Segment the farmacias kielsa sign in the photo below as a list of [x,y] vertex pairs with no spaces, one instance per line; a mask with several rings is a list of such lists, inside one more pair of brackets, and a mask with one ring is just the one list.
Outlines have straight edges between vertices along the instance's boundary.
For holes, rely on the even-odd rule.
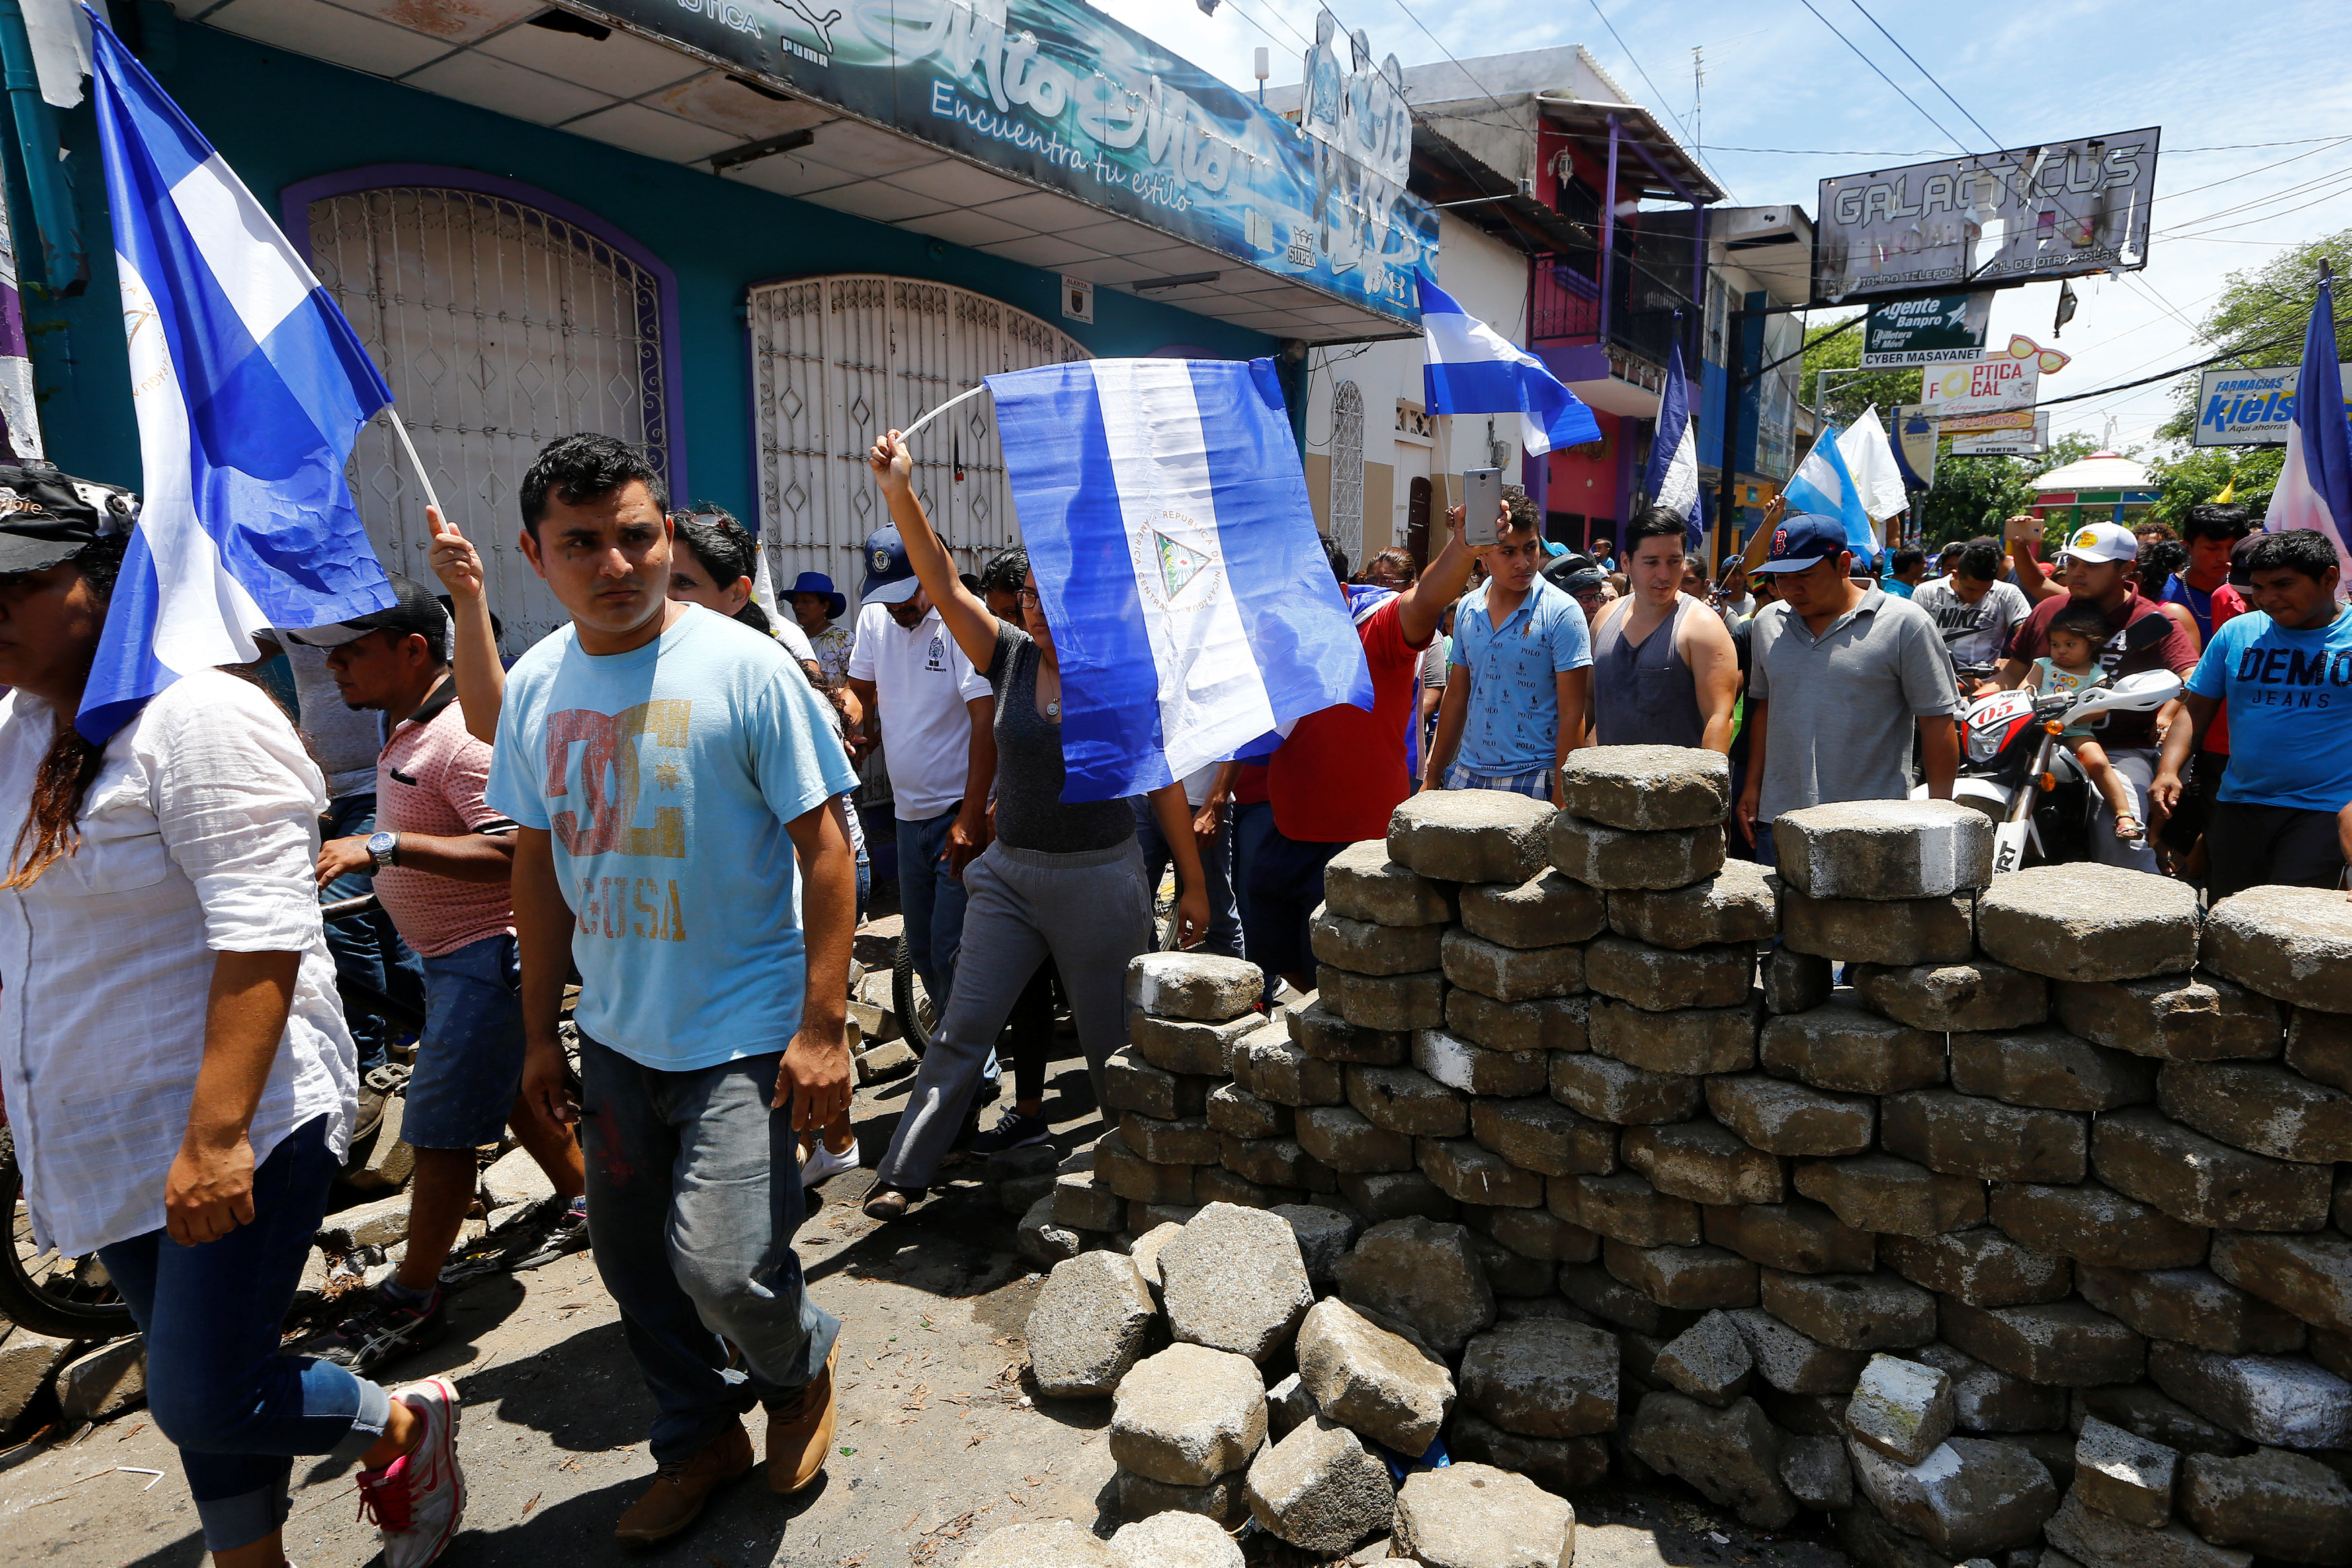
[[1076,0],[590,0],[596,9],[639,29],[677,41],[855,116],[954,152],[1409,324],[1417,322],[1412,271],[1434,264],[1439,231],[1434,211],[1402,189],[1411,141],[1411,116],[1379,73],[1337,67],[1353,157],[1263,109],[1252,99]]

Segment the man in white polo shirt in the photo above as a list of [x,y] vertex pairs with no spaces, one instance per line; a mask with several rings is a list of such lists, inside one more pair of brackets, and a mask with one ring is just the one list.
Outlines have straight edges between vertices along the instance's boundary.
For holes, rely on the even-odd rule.
[[944,1013],[959,947],[965,904],[961,870],[987,843],[986,808],[995,768],[992,692],[950,636],[914,575],[897,528],[887,527],[871,535],[864,547],[866,570],[847,676],[866,738],[882,740],[897,821],[897,858],[904,934],[914,966],[938,1015]]

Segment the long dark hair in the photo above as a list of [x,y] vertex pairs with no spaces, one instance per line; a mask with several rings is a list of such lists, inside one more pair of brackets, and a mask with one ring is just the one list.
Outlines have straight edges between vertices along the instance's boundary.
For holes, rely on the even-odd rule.
[[[77,729],[71,710],[60,709],[51,742],[39,765],[27,814],[12,852],[9,874],[0,888],[21,889],[31,886],[52,863],[77,852],[80,838],[77,820],[104,757],[104,747],[89,742]],[[128,542],[128,535],[116,535],[84,545],[69,560],[101,601],[110,598]]]

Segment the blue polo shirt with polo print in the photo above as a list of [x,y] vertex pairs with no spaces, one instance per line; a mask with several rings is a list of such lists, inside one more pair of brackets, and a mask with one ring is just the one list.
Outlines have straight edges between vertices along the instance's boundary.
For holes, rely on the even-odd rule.
[[1571,596],[1539,576],[1520,605],[1496,628],[1488,615],[1488,584],[1471,591],[1457,603],[1454,636],[1448,661],[1452,668],[1468,671],[1471,682],[1465,728],[1454,763],[1474,773],[1499,778],[1549,770],[1555,764],[1559,719],[1557,674],[1591,664],[1590,632],[1582,610]]

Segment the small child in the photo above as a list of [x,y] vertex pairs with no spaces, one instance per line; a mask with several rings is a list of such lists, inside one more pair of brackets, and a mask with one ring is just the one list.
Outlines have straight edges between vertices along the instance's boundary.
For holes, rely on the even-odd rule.
[[[2098,652],[2109,636],[2105,614],[2086,606],[2070,606],[2054,617],[2048,631],[2049,656],[2035,661],[2028,679],[2036,696],[2056,694],[2071,695],[2106,682],[2106,674],[2098,663]],[[2137,818],[2133,792],[2085,727],[2075,727],[2059,737],[2113,811],[2116,837],[2128,841],[2141,840],[2145,831]]]

